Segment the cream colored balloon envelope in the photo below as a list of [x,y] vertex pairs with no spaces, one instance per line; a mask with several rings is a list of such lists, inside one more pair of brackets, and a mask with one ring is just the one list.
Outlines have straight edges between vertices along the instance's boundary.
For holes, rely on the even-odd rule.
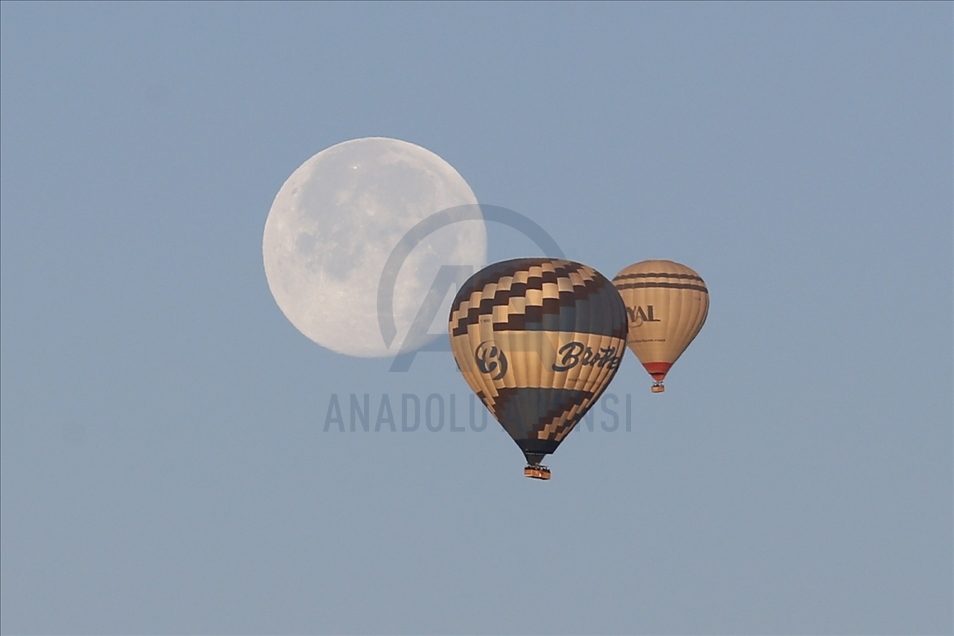
[[708,290],[703,280],[695,271],[684,265],[669,260],[648,260],[625,267],[613,280],[625,304],[629,325],[627,344],[654,379],[653,392],[664,392],[663,381],[668,371],[700,331],[707,317],[709,302]]
[[466,382],[515,441],[527,459],[526,477],[549,480],[550,470],[539,464],[545,455],[553,453],[606,388],[616,372],[625,350],[627,321],[622,300],[609,280],[589,266],[566,260],[546,258],[524,258],[495,263],[478,272],[462,285],[452,304],[448,327],[453,355]]

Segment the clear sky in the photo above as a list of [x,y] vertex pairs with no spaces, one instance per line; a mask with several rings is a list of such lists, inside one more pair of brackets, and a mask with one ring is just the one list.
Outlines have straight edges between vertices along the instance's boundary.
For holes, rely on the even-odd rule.
[[[51,4],[3,2],[0,169],[2,388],[0,433],[0,627],[4,633],[397,633],[937,634],[954,632],[954,377],[952,373],[953,21],[952,3],[640,4]],[[468,390],[447,353],[420,353],[407,373],[388,373],[390,360],[345,358],[307,341],[282,315],[266,286],[261,247],[266,214],[283,181],[308,157],[337,142],[364,136],[390,136],[423,146],[451,162],[482,201],[518,211],[545,227],[567,255],[611,275],[639,259],[669,257],[697,269],[712,293],[708,324],[668,377],[666,394],[650,395],[649,378],[629,354],[609,390],[632,415],[613,432],[606,413],[571,434],[550,460],[551,482],[527,480],[518,447],[493,425],[479,434],[466,424]],[[399,405],[404,393],[456,402],[459,432],[323,431],[332,395],[348,410],[350,395]],[[532,243],[504,226],[489,228],[490,260],[538,254]]]

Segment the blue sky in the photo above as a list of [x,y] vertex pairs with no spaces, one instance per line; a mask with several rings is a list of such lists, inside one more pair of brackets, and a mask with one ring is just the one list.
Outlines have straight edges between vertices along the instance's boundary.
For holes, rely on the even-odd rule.
[[[4,633],[716,633],[937,634],[954,630],[954,470],[952,338],[953,11],[951,3],[731,4],[4,4],[0,5],[0,166],[2,393],[0,405],[0,627]],[[493,423],[484,432],[324,432],[330,400],[439,395],[465,413],[468,390],[447,353],[420,353],[407,373],[388,373],[389,359],[351,359],[322,349],[299,334],[276,307],[265,281],[260,244],[267,212],[283,181],[309,156],[340,141],[367,136],[403,138],[439,154],[459,171],[482,202],[518,211],[544,227],[568,256],[610,275],[646,257],[683,261],[705,277],[712,299],[707,325],[668,377],[666,394],[650,395],[648,377],[629,355],[608,391],[633,405],[631,431],[576,430],[548,462],[555,477],[546,483],[523,479],[521,452]],[[534,244],[505,227],[489,227],[490,260],[538,254]]]

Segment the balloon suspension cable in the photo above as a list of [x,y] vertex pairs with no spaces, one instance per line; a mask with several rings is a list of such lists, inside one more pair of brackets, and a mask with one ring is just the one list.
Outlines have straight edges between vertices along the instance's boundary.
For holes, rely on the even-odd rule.
[[660,393],[666,391],[662,381],[656,381],[652,386],[651,391],[654,393]]
[[551,476],[550,470],[545,466],[537,464],[528,464],[524,470],[524,475],[527,477],[543,480],[549,480]]

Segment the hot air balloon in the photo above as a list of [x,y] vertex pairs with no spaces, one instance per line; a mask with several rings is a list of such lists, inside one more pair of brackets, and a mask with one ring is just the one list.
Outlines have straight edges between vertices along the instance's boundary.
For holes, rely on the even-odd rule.
[[700,331],[707,317],[709,300],[707,288],[703,280],[695,271],[684,265],[666,260],[648,260],[625,267],[613,280],[625,304],[629,322],[628,345],[655,381],[651,392],[661,392],[665,389],[663,381],[668,371]]
[[550,469],[539,464],[545,455],[551,454],[598,399],[616,373],[626,346],[627,321],[624,303],[610,281],[591,267],[571,261],[548,258],[524,258],[492,264],[466,280],[452,303],[448,326],[452,351],[464,379],[520,448],[528,461],[523,474],[538,479],[550,479]]

